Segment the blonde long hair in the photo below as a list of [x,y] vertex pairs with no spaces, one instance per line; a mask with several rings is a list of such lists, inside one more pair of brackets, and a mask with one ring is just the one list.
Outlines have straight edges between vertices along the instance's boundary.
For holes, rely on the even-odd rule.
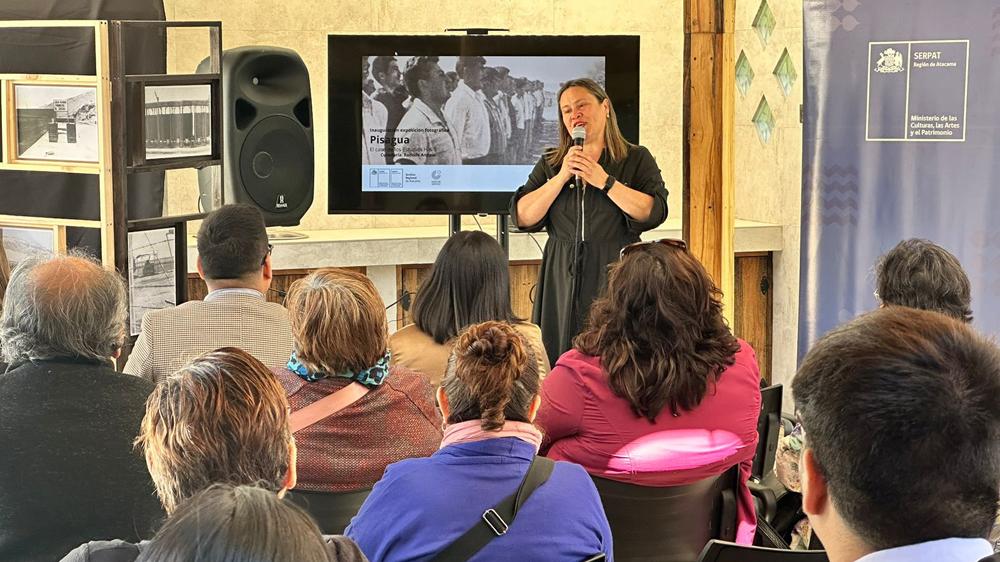
[[[609,112],[604,134],[605,147],[608,151],[612,161],[617,162],[624,159],[633,145],[624,138],[617,123],[617,118],[613,104],[604,89],[595,81],[589,78],[581,78],[568,81],[561,87],[556,98],[557,107],[564,92],[570,88],[575,87],[583,88],[596,97],[599,104],[607,100]],[[573,143],[570,133],[562,123],[560,118],[559,135],[559,146],[547,149],[544,154],[546,162],[554,168],[560,165]]]

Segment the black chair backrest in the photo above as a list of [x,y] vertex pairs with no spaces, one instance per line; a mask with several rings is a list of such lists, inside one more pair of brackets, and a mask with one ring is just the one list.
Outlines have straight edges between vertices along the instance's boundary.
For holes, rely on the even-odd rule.
[[614,544],[614,559],[618,562],[656,561],[661,562],[694,562],[708,540],[714,538],[735,539],[737,518],[736,504],[739,469],[738,464],[720,475],[687,485],[670,487],[653,487],[628,484],[597,477],[593,477],[611,527]]
[[758,481],[773,470],[781,422],[781,415],[783,387],[780,383],[761,389],[761,408],[758,419],[757,427],[759,437],[752,467],[751,476]]
[[351,519],[357,514],[371,490],[370,488],[356,491],[339,493],[316,492],[293,490],[288,493],[286,497],[294,503],[307,511],[317,522],[323,534],[343,534]]
[[785,550],[739,545],[729,542],[712,540],[705,547],[697,562],[828,562],[826,551],[807,551]]

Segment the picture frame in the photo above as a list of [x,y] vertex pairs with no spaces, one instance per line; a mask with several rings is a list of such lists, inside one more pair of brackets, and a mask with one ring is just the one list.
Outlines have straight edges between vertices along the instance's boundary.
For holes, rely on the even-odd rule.
[[134,337],[140,334],[143,316],[148,312],[178,305],[186,301],[187,250],[185,241],[187,236],[185,221],[154,220],[140,226],[130,228],[128,234],[129,335]]
[[129,172],[147,171],[216,165],[221,162],[221,82],[210,75],[156,75],[126,76],[127,137],[125,150]]
[[99,139],[98,93],[96,84],[84,81],[74,80],[26,81],[10,80],[5,82],[5,137],[7,161],[12,164],[25,163],[58,167],[90,167],[95,168],[99,166],[101,150]]
[[144,86],[144,131],[145,157],[147,161],[193,157],[210,158],[212,154],[212,128],[211,123],[212,89],[210,84],[148,85]]
[[40,256],[64,254],[67,248],[65,227],[42,224],[33,224],[27,221],[22,223],[0,223],[0,270],[8,276],[23,260]]

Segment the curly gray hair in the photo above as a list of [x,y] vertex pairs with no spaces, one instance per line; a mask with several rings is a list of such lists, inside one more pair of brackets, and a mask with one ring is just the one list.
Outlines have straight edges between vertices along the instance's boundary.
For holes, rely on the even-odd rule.
[[88,256],[72,255],[29,259],[20,263],[12,273],[0,319],[0,348],[6,361],[13,364],[29,360],[74,357],[89,359],[106,359],[115,355],[122,345],[127,311],[126,289],[122,278],[115,272],[107,270]]

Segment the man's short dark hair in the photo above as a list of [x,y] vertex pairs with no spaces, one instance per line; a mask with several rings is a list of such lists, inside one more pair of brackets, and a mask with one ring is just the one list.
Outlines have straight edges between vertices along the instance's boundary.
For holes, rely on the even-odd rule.
[[937,311],[965,322],[971,322],[973,318],[971,307],[971,287],[968,277],[956,257],[940,246],[927,240],[913,238],[902,241],[881,258],[876,268],[876,289],[879,299],[885,304]]
[[378,75],[386,75],[389,71],[391,63],[396,61],[395,56],[377,56],[372,60],[371,69],[372,75],[381,82]]
[[422,93],[419,87],[419,80],[427,80],[430,75],[431,66],[438,63],[440,57],[434,56],[416,56],[409,59],[403,76],[405,85],[410,95],[417,98],[421,97]]
[[500,73],[496,68],[492,67],[484,67],[483,71],[482,80],[485,83],[491,83],[498,84],[501,79]]
[[264,262],[268,249],[268,240],[263,216],[257,208],[247,205],[226,205],[207,215],[200,227],[197,238],[197,246],[204,274],[207,279],[237,279],[259,270]]
[[806,440],[827,483],[832,502],[849,527],[872,548],[885,549],[952,537],[986,537],[993,524],[1000,495],[1000,350],[966,324],[940,314],[904,307],[887,307],[865,315],[828,333],[810,350],[791,384]]
[[465,78],[465,71],[468,66],[473,65],[485,66],[486,62],[485,58],[481,56],[459,56],[456,62],[455,71],[458,77]]

